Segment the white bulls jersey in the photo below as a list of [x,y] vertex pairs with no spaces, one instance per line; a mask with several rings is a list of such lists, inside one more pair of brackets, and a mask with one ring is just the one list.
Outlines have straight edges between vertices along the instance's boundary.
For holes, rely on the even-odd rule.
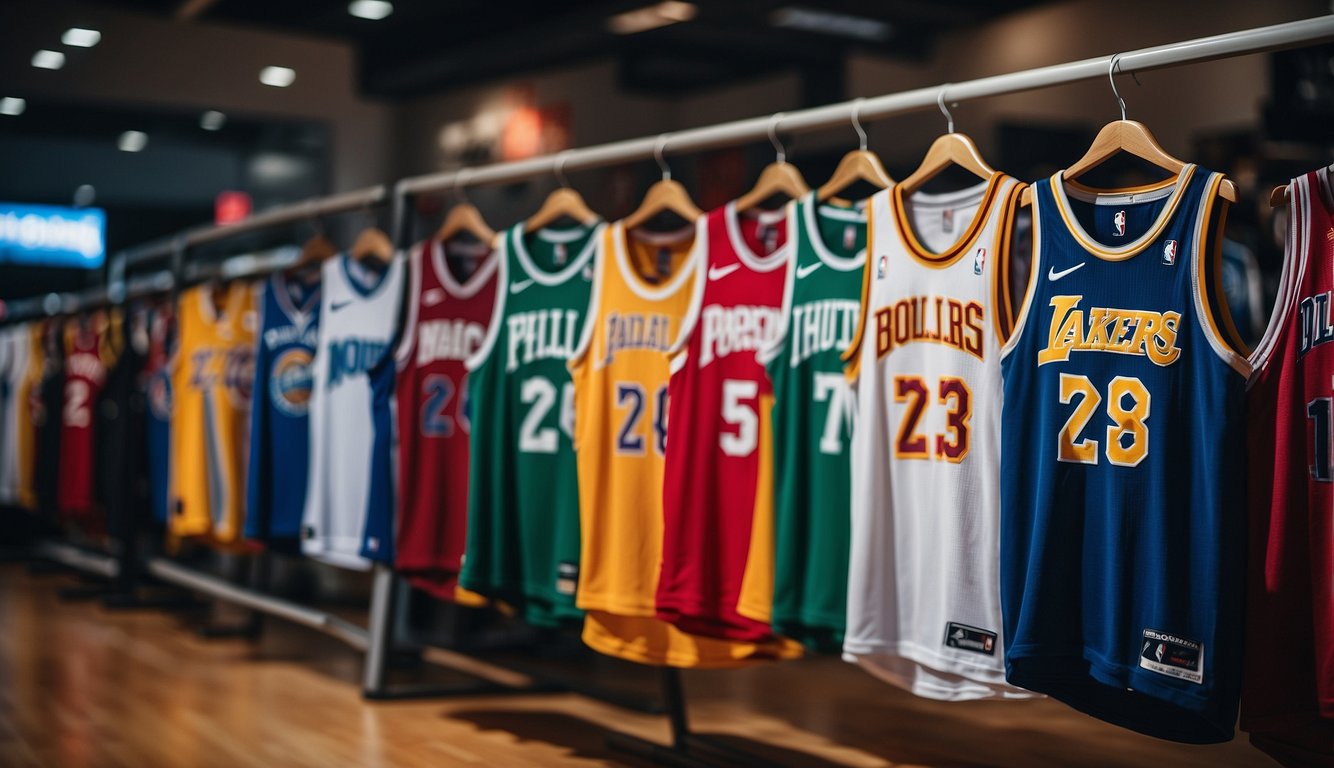
[[852,453],[852,525],[845,657],[884,679],[925,697],[953,700],[1032,695],[1005,683],[999,584],[999,526],[1001,383],[1000,350],[1011,324],[1006,290],[1009,230],[1021,183],[998,172],[987,182],[949,194],[904,196],[895,186],[872,197],[869,213],[870,235],[859,330],[845,358],[856,388],[857,420]]
[[315,356],[310,407],[310,450],[306,504],[303,520],[303,551],[306,555],[343,567],[365,569],[371,564],[359,555],[366,518],[372,447],[371,386],[368,371],[386,355],[397,323],[402,292],[403,256],[397,255],[380,276],[345,254],[328,259],[323,265],[318,344]]

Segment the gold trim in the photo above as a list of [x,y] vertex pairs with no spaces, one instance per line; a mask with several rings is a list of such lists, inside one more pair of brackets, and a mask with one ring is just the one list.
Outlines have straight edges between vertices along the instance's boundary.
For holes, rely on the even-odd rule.
[[865,262],[863,266],[863,276],[857,326],[851,341],[840,357],[844,365],[844,375],[848,382],[856,382],[859,376],[860,350],[863,340],[867,317],[871,279],[871,270],[874,262],[875,244],[874,230],[875,210],[874,196],[867,207],[865,254]]
[[925,266],[939,269],[951,266],[966,252],[976,239],[988,218],[984,214],[988,212],[1005,174],[996,171],[989,178],[981,201],[969,227],[954,244],[938,254],[927,250],[916,237],[907,214],[901,185],[895,185],[890,192],[890,209],[898,228],[899,238],[909,255]]
[[[1152,227],[1136,240],[1118,248],[1111,248],[1091,239],[1068,207],[1068,200],[1063,187],[1065,183],[1058,172],[1051,177],[1052,191],[1056,206],[1071,236],[1094,256],[1106,261],[1122,261],[1132,258],[1145,250],[1156,241],[1169,224],[1186,191],[1196,169],[1195,165],[1186,165],[1172,182],[1176,187]],[[1118,194],[1103,190],[1093,192],[1100,195]]]

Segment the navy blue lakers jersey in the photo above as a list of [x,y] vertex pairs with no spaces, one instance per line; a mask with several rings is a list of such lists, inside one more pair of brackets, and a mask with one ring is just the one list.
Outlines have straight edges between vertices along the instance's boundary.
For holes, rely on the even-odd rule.
[[1217,193],[1222,177],[1187,164],[1174,179],[1130,190],[1096,191],[1054,176],[1033,186],[1034,254],[1026,299],[1003,355],[1001,581],[1008,681],[1052,696],[1088,714],[1160,738],[1192,743],[1224,742],[1233,736],[1241,678],[1245,545],[1245,381],[1250,371],[1218,293],[1219,242],[1226,207]]
[[256,374],[252,412],[246,537],[291,545],[299,540],[306,492],[309,448],[308,409],[312,384],[312,363],[318,335],[319,283],[290,280],[279,272],[262,284],[260,333],[257,347]]

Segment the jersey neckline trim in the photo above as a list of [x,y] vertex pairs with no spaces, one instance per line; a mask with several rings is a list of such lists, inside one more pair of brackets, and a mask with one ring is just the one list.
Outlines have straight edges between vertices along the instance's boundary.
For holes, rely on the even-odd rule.
[[980,184],[950,193],[933,195],[918,192],[908,196],[919,204],[937,204],[954,200],[966,200],[980,193],[981,197],[969,226],[951,246],[938,253],[933,253],[921,243],[913,229],[908,214],[902,186],[897,184],[889,191],[892,214],[898,231],[898,238],[910,256],[925,265],[938,268],[949,266],[959,259],[976,240],[990,218],[991,208],[1005,174],[997,171]]
[[337,257],[344,281],[349,289],[361,299],[368,300],[373,299],[386,288],[391,273],[394,268],[394,262],[398,257],[396,253],[375,285],[368,288],[353,276],[351,269],[354,260],[349,254],[345,253]]
[[1095,257],[1108,261],[1120,261],[1134,257],[1154,243],[1169,224],[1184,195],[1196,168],[1194,164],[1186,164],[1174,178],[1153,185],[1126,189],[1096,190],[1080,185],[1074,189],[1094,198],[1091,202],[1095,204],[1099,198],[1143,192],[1152,192],[1172,188],[1171,196],[1164,206],[1154,224],[1140,237],[1122,246],[1110,247],[1093,238],[1073,214],[1066,188],[1066,183],[1060,175],[1065,171],[1057,171],[1049,180],[1057,210],[1064,222],[1066,229],[1076,241]]
[[650,286],[636,272],[629,262],[626,241],[627,236],[623,221],[619,221],[612,225],[613,229],[611,234],[615,260],[623,280],[631,291],[640,298],[651,301],[658,301],[675,294],[687,280],[693,278],[695,270],[699,267],[697,257],[707,238],[704,228],[708,216],[702,216],[690,225],[694,227],[694,239],[686,257],[670,280],[660,286]]
[[[522,220],[510,229],[516,258],[527,275],[541,285],[549,287],[563,284],[584,267],[595,251],[601,229],[605,224],[599,221],[591,226],[585,246],[563,269],[556,272],[550,272],[539,267],[529,253],[525,244],[526,224]],[[538,238],[550,229],[540,229],[533,233]]]
[[302,322],[311,317],[318,308],[322,292],[322,286],[317,285],[312,286],[301,307],[297,307],[293,302],[292,298],[291,285],[284,273],[280,271],[275,273],[272,278],[271,288],[275,295],[276,302],[288,319],[294,322]]
[[[780,247],[767,256],[761,256],[755,253],[746,242],[740,228],[739,214],[734,200],[727,203],[724,210],[725,225],[732,248],[742,263],[752,272],[765,273],[772,271],[784,263],[784,248]],[[782,223],[782,213],[780,208],[775,218],[777,222]]]
[[[815,197],[815,192],[807,193],[799,203],[802,209],[802,223],[805,229],[805,239],[820,260],[832,269],[845,272],[862,268],[866,260],[867,248],[863,248],[851,257],[841,257],[834,253],[824,241],[817,223],[817,210],[820,206]],[[850,219],[850,223],[866,224],[865,214],[859,214],[859,221]],[[794,252],[799,252],[799,243],[793,243]],[[836,210],[846,210],[840,208],[831,206]],[[845,209],[851,211],[855,209]]]
[[461,283],[456,279],[445,260],[444,246],[439,239],[432,238],[427,246],[430,264],[438,280],[450,296],[461,299],[467,299],[477,294],[494,275],[498,261],[498,249],[492,248],[483,261],[465,281]]

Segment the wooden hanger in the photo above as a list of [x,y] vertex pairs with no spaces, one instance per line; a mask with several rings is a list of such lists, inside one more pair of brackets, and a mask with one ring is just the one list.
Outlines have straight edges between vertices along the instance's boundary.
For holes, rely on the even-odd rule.
[[1280,208],[1285,207],[1288,203],[1288,184],[1276,186],[1272,189],[1268,199],[1269,205],[1273,208]]
[[333,243],[320,231],[315,234],[304,243],[300,254],[295,262],[287,268],[286,274],[290,275],[303,271],[307,268],[319,264],[336,254],[337,250]]
[[947,133],[937,138],[929,148],[922,162],[915,171],[897,184],[905,197],[920,189],[925,183],[952,165],[957,166],[983,179],[990,179],[996,172],[982,157],[975,143],[965,134],[955,132],[953,118],[944,101],[945,88],[942,89],[937,103],[947,119]]
[[746,211],[778,195],[783,195],[790,199],[796,199],[810,191],[804,178],[796,167],[787,162],[785,150],[777,135],[777,125],[782,117],[782,113],[777,113],[771,119],[769,130],[769,137],[777,153],[776,160],[763,169],[754,187],[736,201],[736,211]]
[[[882,189],[894,183],[893,179],[887,173],[878,157],[867,149],[866,134],[859,121],[860,103],[862,99],[858,99],[854,106],[852,121],[860,139],[860,148],[846,154],[840,161],[830,179],[816,191],[817,202],[825,202],[831,200],[839,192],[860,181],[864,181]],[[847,201],[836,200],[841,205]]]
[[451,208],[441,226],[435,235],[435,239],[444,245],[461,233],[469,233],[481,242],[491,244],[497,234],[485,221],[477,208],[469,201],[464,192],[464,183],[469,172],[466,168],[459,171],[456,180],[454,189],[459,202]]
[[639,206],[624,219],[624,228],[629,230],[638,228],[657,215],[664,212],[672,212],[691,223],[704,214],[694,202],[682,184],[671,178],[670,170],[665,161],[663,155],[666,143],[666,135],[659,137],[659,143],[654,154],[663,173],[662,179],[651,186]]
[[349,252],[352,258],[361,261],[372,258],[381,263],[387,263],[392,259],[394,252],[393,244],[385,232],[377,227],[372,226],[360,231]]
[[570,186],[563,172],[566,151],[557,155],[553,170],[560,184],[545,200],[536,213],[526,220],[524,227],[529,232],[539,230],[564,217],[569,217],[586,226],[591,226],[602,218],[588,206],[582,196]]
[[[1104,162],[1119,152],[1125,152],[1175,174],[1180,172],[1185,163],[1171,155],[1161,146],[1143,123],[1126,119],[1125,102],[1116,87],[1114,76],[1120,54],[1113,56],[1109,69],[1109,80],[1121,111],[1121,119],[1107,124],[1098,133],[1088,151],[1077,161],[1062,172],[1062,179],[1068,181],[1076,179]],[[1220,196],[1232,203],[1237,203],[1238,197],[1237,187],[1232,181],[1224,179],[1219,187]],[[1021,198],[1021,205],[1029,205],[1032,199],[1031,186],[1024,189]]]

